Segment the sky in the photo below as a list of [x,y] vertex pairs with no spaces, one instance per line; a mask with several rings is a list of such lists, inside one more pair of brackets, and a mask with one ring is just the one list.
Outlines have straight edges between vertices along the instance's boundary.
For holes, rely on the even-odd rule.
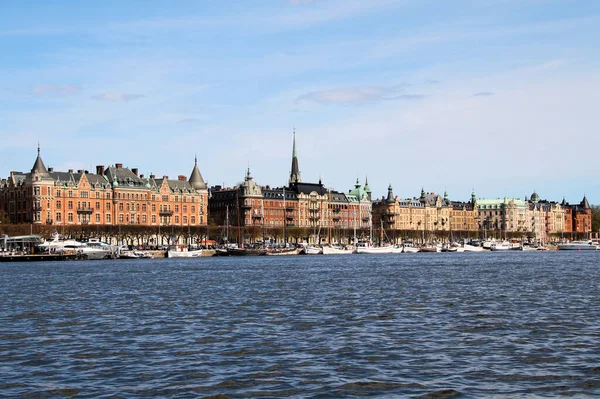
[[43,162],[56,170],[79,169],[95,170],[95,166],[122,163],[147,175],[190,175],[197,154],[200,171],[209,185],[232,186],[242,181],[248,166],[259,185],[286,185],[290,170],[294,128],[302,180],[306,182],[322,182],[333,190],[346,191],[367,177],[375,198],[385,196],[389,184],[400,198],[418,197],[421,191],[444,193],[458,201],[468,201],[474,188],[478,198],[524,197],[535,191],[544,199],[577,203],[586,195],[590,203],[600,204],[599,114],[600,86],[600,1],[564,0],[216,0],[64,2],[4,0],[0,4],[0,176],[32,169],[39,141]]

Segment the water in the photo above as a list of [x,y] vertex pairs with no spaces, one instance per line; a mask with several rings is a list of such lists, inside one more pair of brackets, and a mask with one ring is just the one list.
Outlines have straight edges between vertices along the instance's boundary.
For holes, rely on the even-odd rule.
[[208,397],[220,394],[230,398],[263,397],[328,398],[353,397],[535,397],[600,395],[600,253],[578,252],[523,253],[429,254],[131,260],[14,264],[0,263],[0,397],[146,398],[151,397]]

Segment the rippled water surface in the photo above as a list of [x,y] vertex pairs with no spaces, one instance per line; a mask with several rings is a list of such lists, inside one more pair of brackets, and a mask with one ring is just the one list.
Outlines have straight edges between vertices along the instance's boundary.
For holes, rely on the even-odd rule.
[[200,397],[220,395],[231,398],[264,397],[330,398],[349,397],[532,397],[600,395],[600,253],[534,253],[422,254],[132,260],[10,264],[0,262],[0,397]]

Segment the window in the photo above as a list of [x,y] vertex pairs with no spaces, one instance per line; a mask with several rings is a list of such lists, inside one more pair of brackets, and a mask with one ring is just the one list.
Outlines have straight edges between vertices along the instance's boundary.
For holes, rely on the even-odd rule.
[[107,224],[110,224],[111,222],[111,216],[110,214],[106,214],[106,218],[105,219]]
[[191,206],[191,212],[194,213],[195,213],[195,206]]
[[183,207],[183,212],[186,213],[187,211],[187,207],[185,204]]
[[178,224],[179,222],[179,216],[175,216],[175,223]]
[[156,223],[156,215],[152,215],[152,222],[153,224]]
[[119,223],[123,223],[124,219],[124,218],[123,214],[119,214]]
[[147,220],[146,215],[142,215],[142,223],[146,223]]
[[80,197],[83,198],[88,198],[89,193],[87,191],[83,191],[80,193]]
[[179,212],[179,206],[177,203],[175,206],[175,212]]
[[156,204],[153,203],[152,206],[152,212],[156,212]]
[[61,208],[61,204],[62,205],[60,200],[57,200],[56,202],[56,206],[57,208]]
[[73,209],[73,201],[68,201],[68,209]]
[[183,224],[187,224],[187,216],[183,216]]
[[100,202],[96,202],[96,206],[95,204],[96,210],[100,210]]
[[99,225],[100,221],[100,214],[96,213],[95,218],[96,216],[96,223],[98,223]]
[[124,210],[123,203],[119,203],[119,210],[122,211]]
[[146,211],[146,204],[142,204],[142,211]]
[[195,216],[191,216],[191,224],[195,224],[196,223]]
[[110,210],[111,208],[110,204],[108,201],[106,204],[106,210]]
[[58,190],[56,192],[56,197],[61,197],[61,192],[62,191]]
[[61,222],[62,221],[62,217],[60,212],[57,212],[56,215],[56,220],[57,222]]
[[68,222],[73,222],[73,213],[68,213]]

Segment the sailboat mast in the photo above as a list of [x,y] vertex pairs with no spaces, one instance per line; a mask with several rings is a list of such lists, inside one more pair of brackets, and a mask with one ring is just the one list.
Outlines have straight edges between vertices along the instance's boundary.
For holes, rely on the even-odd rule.
[[283,215],[284,215],[283,222],[283,237],[284,245],[285,247],[287,243],[286,236],[286,227],[287,213],[286,204],[285,191],[285,187],[282,188],[283,192],[283,206],[284,210]]

